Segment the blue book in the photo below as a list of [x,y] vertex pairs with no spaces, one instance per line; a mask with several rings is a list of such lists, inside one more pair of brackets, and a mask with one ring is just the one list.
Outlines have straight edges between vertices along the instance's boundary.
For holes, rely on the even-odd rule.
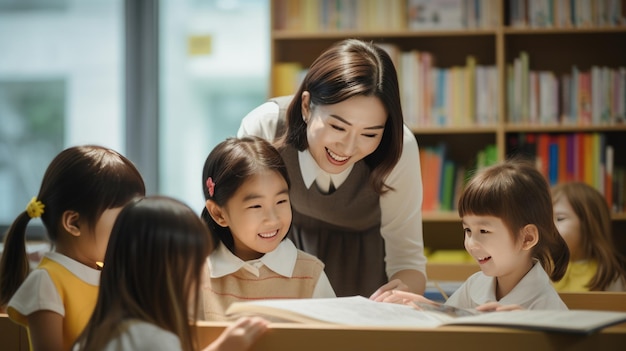
[[559,154],[559,147],[557,142],[551,141],[549,145],[549,154],[548,171],[549,175],[548,179],[549,179],[550,186],[556,185],[558,181],[558,176]]

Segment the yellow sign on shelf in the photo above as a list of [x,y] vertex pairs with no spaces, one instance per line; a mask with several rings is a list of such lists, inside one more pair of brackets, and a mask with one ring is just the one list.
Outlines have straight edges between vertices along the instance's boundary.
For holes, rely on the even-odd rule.
[[212,51],[212,36],[208,34],[206,35],[192,35],[188,37],[188,52],[189,56],[201,56],[210,55]]

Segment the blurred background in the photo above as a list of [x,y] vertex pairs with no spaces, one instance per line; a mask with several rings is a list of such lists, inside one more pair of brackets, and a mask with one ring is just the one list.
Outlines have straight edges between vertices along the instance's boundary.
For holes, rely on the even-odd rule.
[[[135,163],[144,177],[149,195],[157,193],[176,197],[200,212],[204,203],[201,188],[201,174],[204,161],[211,149],[226,137],[235,135],[242,117],[267,98],[269,86],[269,1],[264,0],[0,0],[0,230],[2,235],[19,212],[23,211],[30,198],[37,195],[43,173],[53,157],[67,146],[90,143],[105,145],[121,152]],[[44,235],[40,225],[34,221],[29,226],[29,236],[34,237]]]

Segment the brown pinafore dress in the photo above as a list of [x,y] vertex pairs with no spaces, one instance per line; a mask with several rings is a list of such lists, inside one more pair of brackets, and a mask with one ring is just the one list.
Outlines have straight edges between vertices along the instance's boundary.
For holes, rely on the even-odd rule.
[[[385,255],[384,242],[380,232],[381,215],[379,196],[372,188],[369,181],[370,171],[363,160],[356,163],[346,181],[331,194],[322,193],[314,183],[308,190],[305,186],[299,165],[297,149],[288,146],[281,152],[287,167],[291,183],[290,197],[293,211],[293,221],[289,236],[298,248],[316,256],[325,264],[325,271],[333,288],[338,296],[360,295],[368,297],[378,288],[387,282],[384,259]],[[280,120],[284,121],[286,109],[291,99],[273,99],[280,107]]]

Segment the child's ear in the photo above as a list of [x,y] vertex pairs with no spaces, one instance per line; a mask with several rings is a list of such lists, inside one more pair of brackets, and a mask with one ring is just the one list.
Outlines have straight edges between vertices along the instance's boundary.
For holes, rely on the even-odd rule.
[[80,217],[79,213],[75,211],[68,210],[63,212],[61,219],[61,224],[64,230],[72,235],[77,237],[81,235],[79,221]]
[[228,226],[228,222],[227,221],[224,217],[223,211],[220,206],[215,203],[215,202],[211,200],[207,200],[205,204],[205,206],[208,212],[215,222],[219,225],[223,227],[227,227]]
[[536,225],[532,224],[527,224],[522,230],[522,236],[523,240],[522,245],[522,249],[526,250],[530,250],[532,248],[538,243],[539,239],[538,229]]

